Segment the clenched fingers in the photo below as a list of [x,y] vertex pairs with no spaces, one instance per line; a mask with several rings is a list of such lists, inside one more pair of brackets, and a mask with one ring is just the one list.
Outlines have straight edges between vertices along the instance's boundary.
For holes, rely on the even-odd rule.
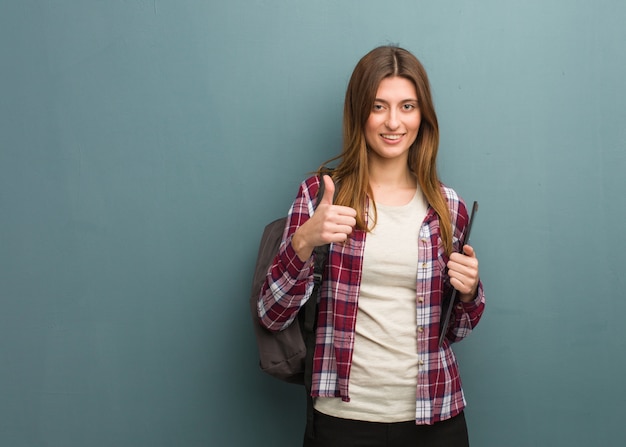
[[478,287],[479,279],[479,264],[474,251],[471,246],[467,245],[464,248],[464,253],[455,253],[451,254],[447,267],[451,285],[460,293],[466,295],[474,295]]

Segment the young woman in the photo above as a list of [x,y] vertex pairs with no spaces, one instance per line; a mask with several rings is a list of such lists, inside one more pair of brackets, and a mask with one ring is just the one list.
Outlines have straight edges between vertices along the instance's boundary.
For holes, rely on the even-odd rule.
[[[313,176],[303,182],[291,208],[281,247],[270,269],[259,300],[259,318],[268,329],[278,331],[288,326],[311,294],[313,283],[313,247],[331,244],[320,299],[313,368],[314,439],[305,438],[305,446],[441,446],[452,447],[469,445],[463,410],[465,405],[456,359],[449,345],[466,337],[479,321],[484,309],[484,296],[475,253],[471,246],[459,247],[468,223],[467,207],[454,190],[442,184],[437,175],[438,125],[426,73],[420,62],[408,51],[391,45],[374,49],[359,61],[348,85],[344,108],[344,146],[332,175],[323,175],[325,190],[319,204],[315,203],[321,176]],[[455,287],[459,300],[442,347],[438,344],[442,299]]]

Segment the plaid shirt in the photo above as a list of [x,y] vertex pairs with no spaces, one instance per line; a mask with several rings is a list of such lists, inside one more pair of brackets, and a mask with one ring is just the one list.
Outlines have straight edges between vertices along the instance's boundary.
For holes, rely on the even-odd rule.
[[[484,291],[480,282],[476,299],[468,303],[460,303],[455,306],[451,323],[443,347],[439,347],[438,340],[442,298],[450,287],[445,273],[448,259],[443,250],[439,234],[439,219],[430,206],[419,232],[419,260],[416,287],[416,305],[418,348],[417,360],[418,368],[416,399],[416,424],[430,424],[456,416],[465,408],[465,400],[461,385],[456,359],[449,345],[466,337],[479,321],[484,309]],[[346,244],[331,244],[321,292],[313,367],[312,396],[337,397],[349,402],[349,376],[355,336],[355,328],[366,231],[355,230]],[[314,213],[314,202],[319,186],[319,177],[313,176],[302,183],[298,195],[290,209],[282,242],[274,262],[269,271],[260,296],[258,310],[262,323],[270,330],[282,330],[294,320],[299,309],[310,296],[313,288],[313,257],[302,263],[291,245],[292,234]],[[465,205],[455,191],[442,185],[442,189],[448,202],[453,224],[453,246],[457,251],[469,219]]]

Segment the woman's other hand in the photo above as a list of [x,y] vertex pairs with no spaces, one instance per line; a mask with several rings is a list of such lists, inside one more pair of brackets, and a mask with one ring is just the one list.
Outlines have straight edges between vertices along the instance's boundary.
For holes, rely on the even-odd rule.
[[450,283],[459,293],[459,299],[464,302],[469,302],[475,299],[477,293],[479,280],[479,266],[477,258],[473,248],[469,245],[464,245],[463,249],[463,253],[452,253],[447,264]]

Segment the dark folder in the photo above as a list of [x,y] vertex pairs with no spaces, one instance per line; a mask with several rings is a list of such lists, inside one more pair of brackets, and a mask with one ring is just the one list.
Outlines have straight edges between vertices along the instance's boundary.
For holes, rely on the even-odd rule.
[[[441,318],[440,325],[439,346],[441,347],[449,326],[453,306],[455,305],[457,290],[450,286],[451,292],[447,298],[444,297],[442,304],[442,314],[443,318]],[[470,234],[475,214],[478,209],[478,202],[474,201],[473,204],[471,213],[464,239],[460,245],[459,253],[463,253],[463,246],[469,243]]]

